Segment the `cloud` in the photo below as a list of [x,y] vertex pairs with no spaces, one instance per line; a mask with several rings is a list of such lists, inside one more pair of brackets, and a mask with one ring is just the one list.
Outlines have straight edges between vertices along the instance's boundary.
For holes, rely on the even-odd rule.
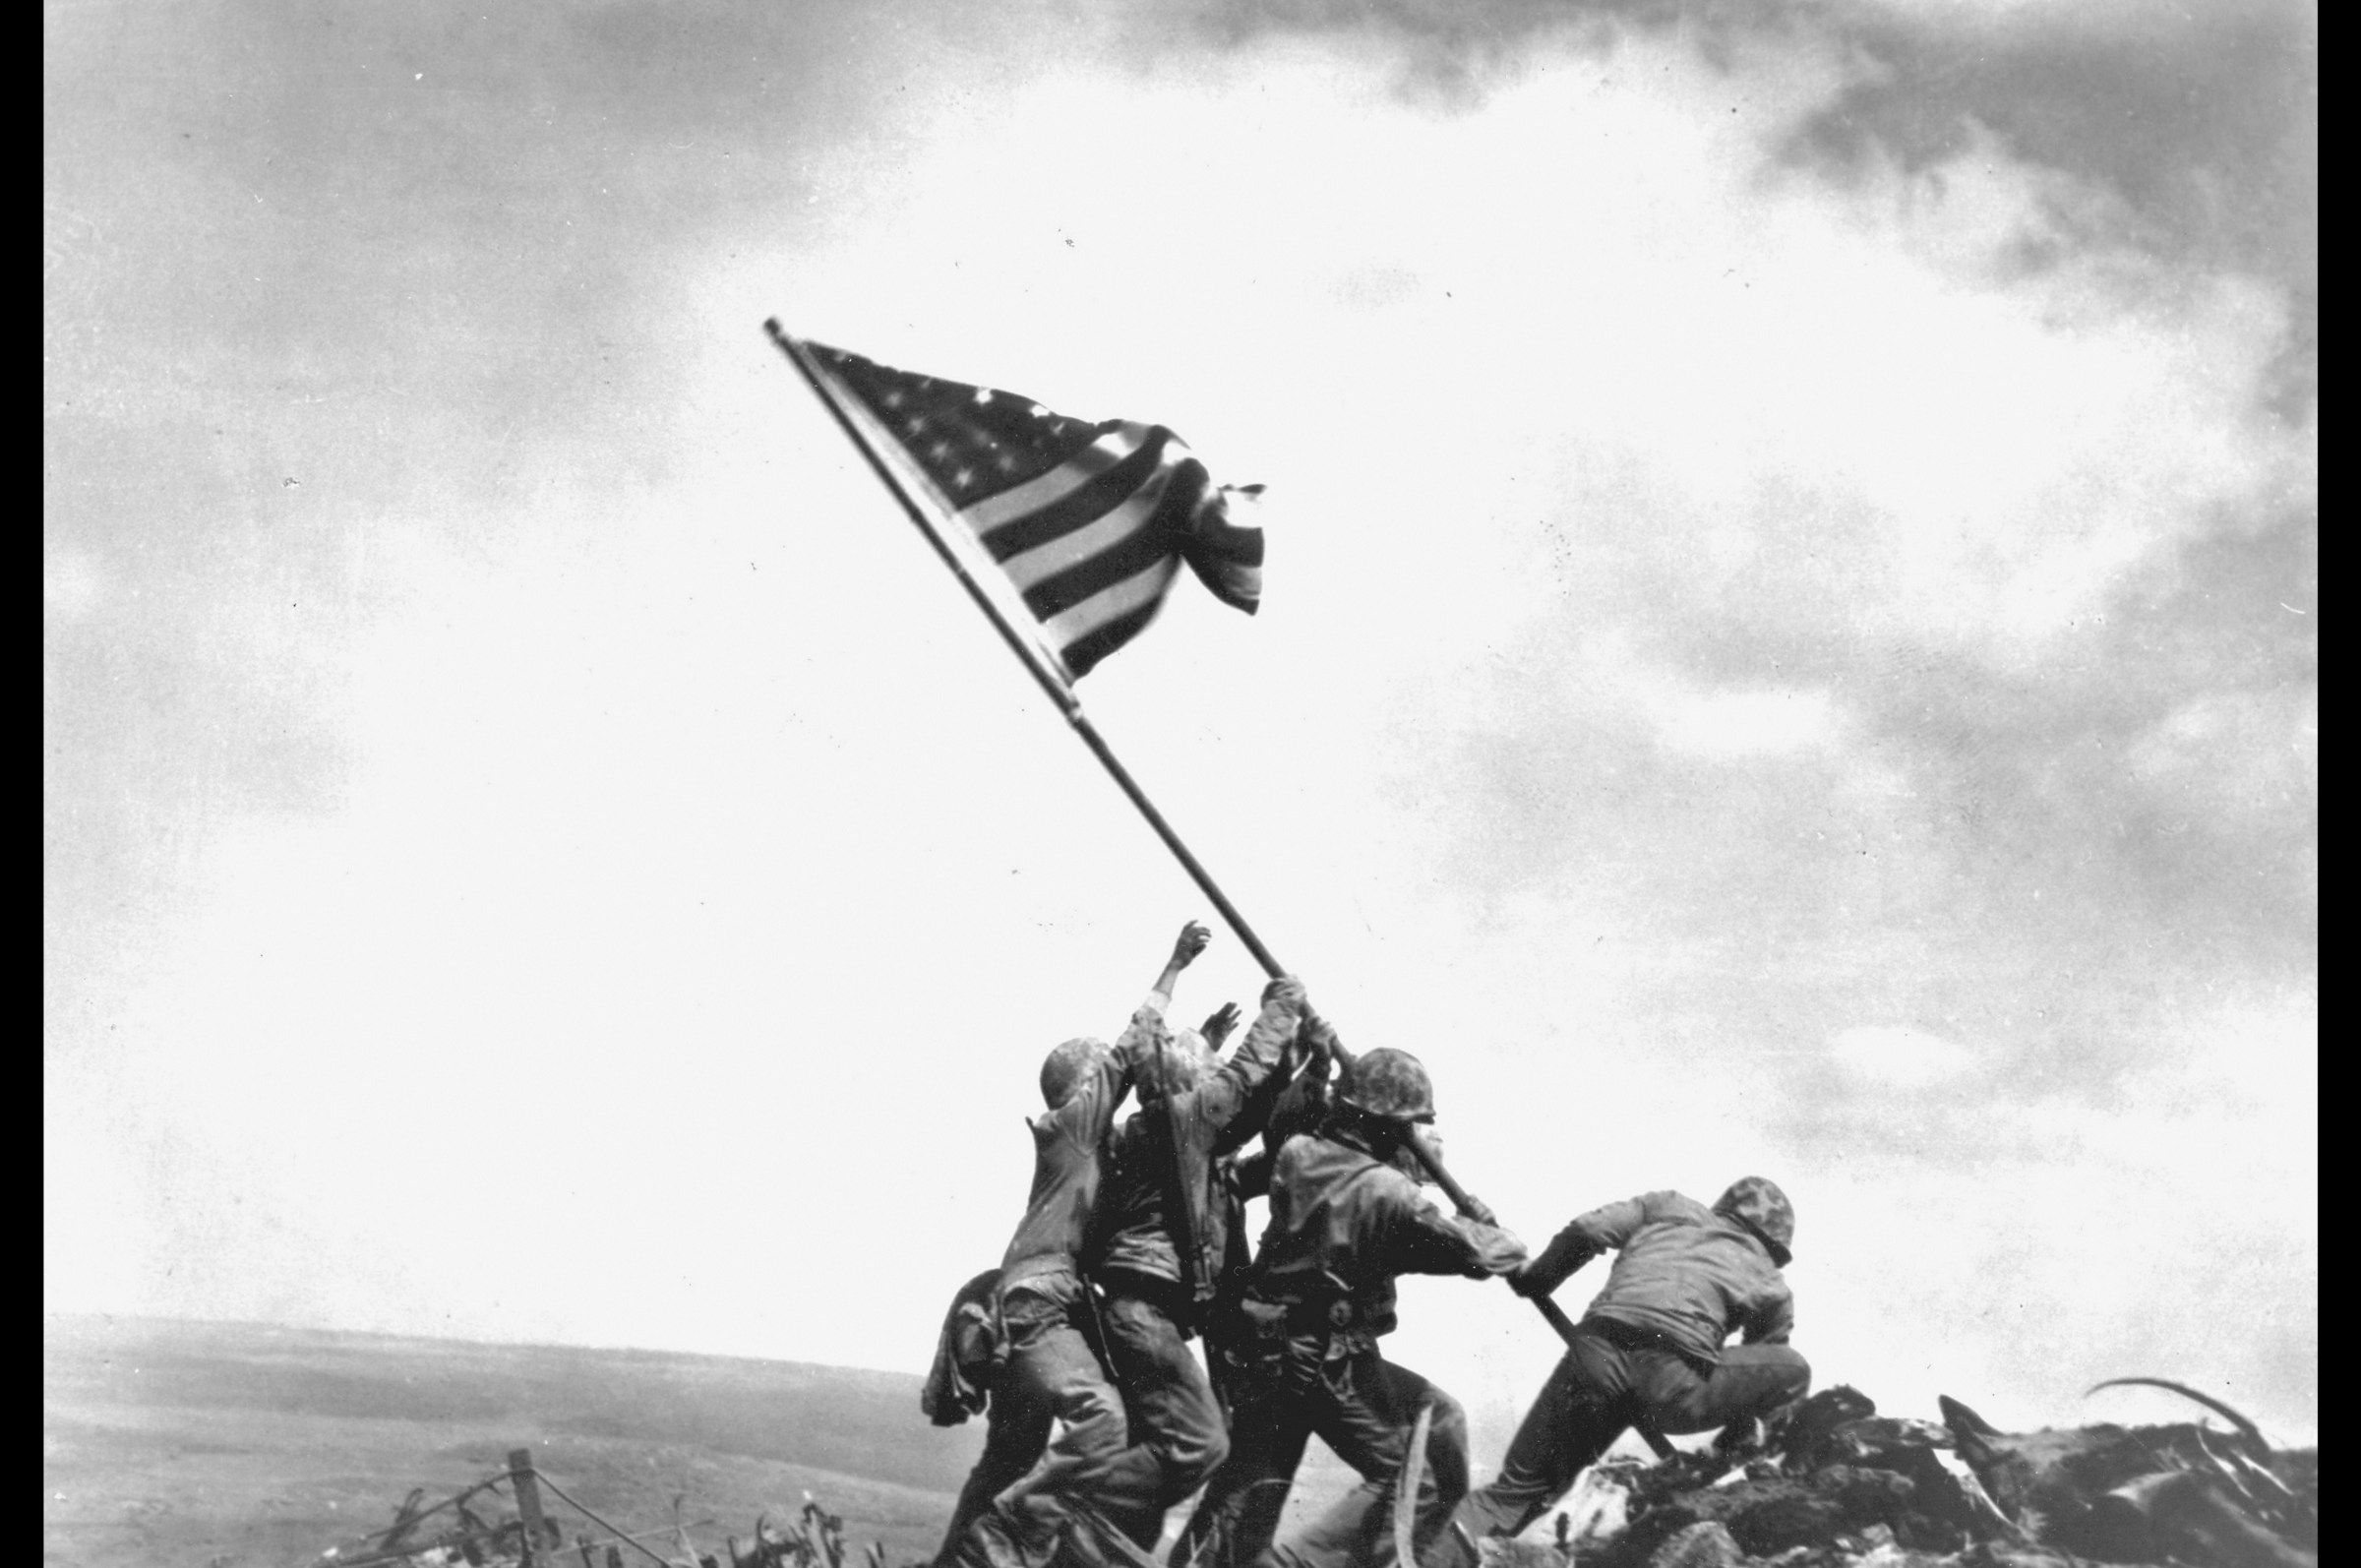
[[1934,1035],[1904,1027],[1866,1025],[1849,1028],[1837,1035],[1830,1044],[1831,1055],[1848,1070],[1874,1083],[1906,1089],[1924,1088],[1966,1072],[1974,1064],[1974,1056],[1963,1047]]
[[2174,708],[2132,742],[2127,759],[2130,774],[2158,810],[2216,833],[2308,823],[2314,815],[2318,779],[2317,693],[2308,685],[2260,693],[2214,693],[2193,697]]
[[1823,746],[1834,730],[1833,700],[1825,691],[1769,690],[1688,694],[1668,704],[1660,721],[1662,732],[1672,747],[1703,757],[1729,757],[1780,754]]

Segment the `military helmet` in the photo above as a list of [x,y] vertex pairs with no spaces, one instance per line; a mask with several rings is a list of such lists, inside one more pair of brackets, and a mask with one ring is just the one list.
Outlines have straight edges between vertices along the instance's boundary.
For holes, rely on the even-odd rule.
[[1378,1118],[1404,1122],[1431,1122],[1435,1115],[1431,1081],[1422,1063],[1409,1053],[1390,1048],[1376,1048],[1360,1056],[1345,1074],[1336,1096],[1338,1101]]
[[1059,1044],[1045,1057],[1040,1076],[1040,1088],[1047,1107],[1054,1110],[1063,1105],[1071,1096],[1082,1079],[1107,1055],[1109,1048],[1101,1041],[1088,1037],[1076,1037]]
[[1794,1211],[1785,1192],[1774,1182],[1761,1176],[1746,1176],[1733,1183],[1714,1204],[1714,1212],[1735,1220],[1757,1235],[1780,1267],[1788,1265],[1794,1230]]

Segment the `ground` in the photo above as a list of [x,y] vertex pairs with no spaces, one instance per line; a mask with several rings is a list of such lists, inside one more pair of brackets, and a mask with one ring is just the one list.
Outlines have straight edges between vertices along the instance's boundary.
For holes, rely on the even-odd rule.
[[[537,1467],[594,1511],[634,1531],[670,1526],[677,1494],[696,1547],[726,1559],[725,1537],[750,1541],[756,1517],[791,1518],[808,1492],[840,1517],[856,1549],[879,1540],[895,1565],[930,1556],[983,1435],[981,1422],[938,1430],[918,1412],[919,1375],[737,1358],[334,1334],[256,1325],[53,1316],[44,1321],[44,1562],[62,1568],[305,1568],[325,1547],[385,1526],[414,1485],[436,1500],[502,1468],[511,1448],[530,1447]],[[1307,1461],[1299,1506],[1317,1506],[1353,1478],[1324,1453]],[[579,1518],[554,1505],[571,1538]]]

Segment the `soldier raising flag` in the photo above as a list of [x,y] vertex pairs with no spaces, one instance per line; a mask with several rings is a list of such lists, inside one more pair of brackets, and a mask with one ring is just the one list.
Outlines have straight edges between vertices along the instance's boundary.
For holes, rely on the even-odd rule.
[[[1429,1462],[1418,1483],[1416,1539],[1423,1545],[1438,1533],[1469,1484],[1465,1417],[1452,1396],[1382,1356],[1376,1341],[1396,1328],[1395,1279],[1406,1272],[1482,1278],[1509,1274],[1526,1260],[1524,1244],[1498,1226],[1442,1214],[1405,1172],[1414,1127],[1434,1118],[1432,1085],[1423,1064],[1408,1053],[1378,1048],[1349,1067],[1319,1130],[1290,1138],[1277,1153],[1270,1176],[1271,1217],[1240,1305],[1254,1338],[1235,1398],[1230,1458],[1212,1479],[1174,1555],[1175,1565],[1200,1560],[1326,1568],[1382,1564],[1395,1556],[1385,1518],[1421,1411],[1430,1407]],[[1363,1477],[1362,1485],[1287,1542],[1272,1541],[1290,1484],[1309,1437],[1315,1434]]]

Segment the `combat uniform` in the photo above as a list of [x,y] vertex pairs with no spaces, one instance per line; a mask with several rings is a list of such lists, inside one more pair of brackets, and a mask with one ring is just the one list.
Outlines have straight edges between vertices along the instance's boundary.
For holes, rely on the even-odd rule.
[[[1186,1341],[1201,1325],[1230,1250],[1231,1204],[1214,1162],[1256,1131],[1273,1096],[1262,1092],[1288,1055],[1303,1013],[1302,990],[1293,982],[1275,981],[1265,991],[1259,1014],[1231,1057],[1195,1086],[1133,1114],[1111,1137],[1086,1270],[1106,1294],[1104,1320],[1108,1356],[1137,1439],[1112,1473],[1127,1496],[1105,1495],[1103,1506],[1113,1520],[1142,1546],[1154,1546],[1166,1510],[1194,1491],[1229,1452],[1222,1409]],[[1134,1494],[1143,1458],[1152,1468],[1145,1496]]]
[[[1035,1166],[1027,1208],[1004,1254],[992,1307],[1006,1357],[992,1386],[987,1445],[961,1492],[936,1562],[947,1565],[957,1554],[976,1562],[1002,1566],[1011,1559],[1006,1530],[992,1529],[994,1498],[1022,1479],[1035,1521],[1056,1522],[1059,1497],[1090,1500],[1109,1489],[1124,1492],[1123,1478],[1114,1473],[1127,1446],[1125,1410],[1091,1342],[1090,1300],[1077,1264],[1101,1182],[1101,1150],[1120,1103],[1138,1069],[1169,1037],[1163,1015],[1170,996],[1152,991],[1111,1052],[1089,1068],[1063,1104],[1027,1122],[1035,1143]],[[1147,1489],[1134,1478],[1128,1490]],[[1062,1427],[1052,1442],[1053,1421]]]
[[[1544,1296],[1590,1258],[1613,1248],[1617,1261],[1576,1330],[1573,1342],[1519,1427],[1496,1479],[1469,1496],[1458,1512],[1451,1549],[1438,1552],[1438,1562],[1471,1563],[1474,1539],[1486,1535],[1514,1536],[1553,1504],[1625,1429],[1645,1419],[1665,1433],[1696,1433],[1765,1414],[1802,1396],[1809,1387],[1809,1364],[1786,1344],[1793,1322],[1792,1297],[1781,1272],[1792,1227],[1791,1212],[1772,1234],[1676,1192],[1659,1191],[1604,1206],[1572,1221],[1523,1275],[1519,1289]],[[1743,1344],[1725,1349],[1724,1339],[1741,1331]]]
[[[1405,1272],[1482,1277],[1508,1272],[1523,1260],[1523,1248],[1503,1231],[1444,1215],[1425,1200],[1410,1176],[1374,1157],[1333,1124],[1326,1132],[1291,1137],[1276,1157],[1270,1179],[1271,1218],[1248,1279],[1243,1310],[1258,1329],[1253,1354],[1236,1389],[1230,1458],[1214,1476],[1173,1557],[1177,1565],[1204,1553],[1224,1564],[1263,1563],[1331,1568],[1389,1562],[1394,1554],[1386,1511],[1420,1409],[1432,1406],[1426,1464],[1420,1482],[1416,1538],[1423,1543],[1438,1531],[1467,1486],[1466,1427],[1459,1403],[1416,1373],[1383,1359],[1375,1341],[1395,1327],[1395,1278]],[[1315,1434],[1364,1478],[1359,1488],[1284,1544],[1271,1541],[1306,1439]]]

